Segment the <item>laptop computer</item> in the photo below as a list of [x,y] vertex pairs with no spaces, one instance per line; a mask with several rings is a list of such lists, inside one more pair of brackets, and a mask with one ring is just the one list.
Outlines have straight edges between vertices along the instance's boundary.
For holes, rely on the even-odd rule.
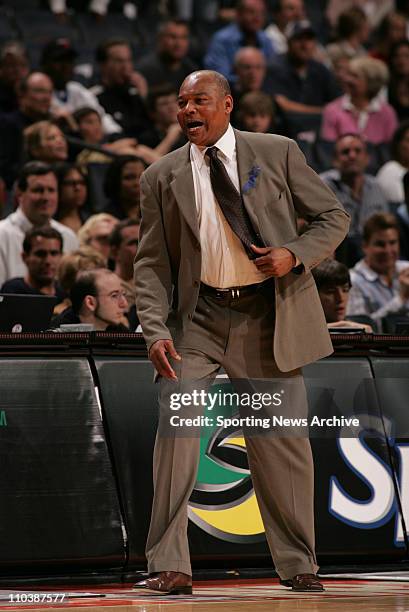
[[12,333],[31,332],[38,332],[48,330],[54,307],[57,301],[55,297],[49,296],[22,294],[4,294],[0,293],[0,332]]

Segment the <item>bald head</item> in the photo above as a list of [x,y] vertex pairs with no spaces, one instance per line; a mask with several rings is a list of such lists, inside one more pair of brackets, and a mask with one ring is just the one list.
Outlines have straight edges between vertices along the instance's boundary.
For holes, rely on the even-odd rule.
[[183,82],[180,89],[178,99],[178,121],[183,131],[192,143],[202,148],[215,144],[227,129],[231,111],[233,107],[233,103],[228,82],[224,76],[214,71],[205,70],[192,72]]
[[53,85],[50,79],[46,74],[39,72],[33,72],[24,79],[20,86],[20,110],[32,119],[40,120],[47,117],[50,109],[53,90]]
[[185,84],[191,84],[199,82],[197,81],[203,82],[207,81],[217,89],[221,96],[231,95],[231,91],[229,83],[227,79],[221,74],[215,71],[211,70],[198,70],[188,75],[183,82],[181,86],[181,91]]
[[264,55],[259,49],[252,47],[243,47],[236,53],[234,62],[235,64],[235,71],[237,75],[239,89],[244,92],[251,91],[260,91],[266,75],[266,60]]

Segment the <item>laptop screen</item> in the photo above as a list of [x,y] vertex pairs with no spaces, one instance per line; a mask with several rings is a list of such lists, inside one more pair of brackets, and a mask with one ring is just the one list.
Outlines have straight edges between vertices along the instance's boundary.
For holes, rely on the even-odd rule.
[[46,331],[48,329],[56,301],[56,297],[24,294],[0,294],[0,332],[13,333]]

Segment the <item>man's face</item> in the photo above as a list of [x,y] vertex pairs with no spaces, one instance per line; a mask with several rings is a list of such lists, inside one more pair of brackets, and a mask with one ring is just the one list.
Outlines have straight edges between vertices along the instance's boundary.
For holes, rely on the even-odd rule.
[[409,44],[401,44],[395,52],[393,57],[391,61],[391,65],[394,70],[399,75],[405,77],[409,75]]
[[79,122],[79,130],[82,138],[88,143],[95,144],[99,144],[103,140],[104,136],[101,120],[97,112],[91,112],[82,118]]
[[398,232],[395,228],[385,229],[373,233],[368,242],[363,245],[363,249],[367,265],[380,275],[390,274],[394,269],[399,256],[399,237]]
[[31,116],[45,118],[49,113],[53,90],[53,86],[51,81],[47,75],[40,73],[35,73],[29,77],[27,83],[27,89],[25,93],[21,95],[20,102],[20,107],[23,112]]
[[350,288],[348,283],[344,285],[324,286],[319,289],[319,295],[327,323],[331,323],[341,321],[345,319],[348,297]]
[[237,21],[239,26],[244,32],[251,33],[255,33],[264,28],[266,16],[266,8],[263,0],[245,0],[242,6],[237,13]]
[[304,19],[304,6],[302,0],[282,0],[281,5],[281,9],[279,13],[279,17],[280,23],[284,26],[293,21],[298,21]]
[[177,122],[178,108],[177,97],[176,93],[157,98],[155,103],[154,120],[165,126],[169,126]]
[[242,54],[236,68],[236,72],[240,86],[242,91],[258,91],[261,89],[266,73],[266,62],[264,56],[257,50],[255,49]]
[[56,213],[58,202],[57,180],[55,174],[51,172],[40,176],[31,175],[27,179],[27,187],[25,191],[20,193],[19,198],[19,204],[23,212],[31,222],[36,226],[48,223],[51,218]]
[[19,55],[14,53],[10,53],[5,56],[0,67],[0,79],[5,83],[9,85],[15,85],[27,76],[29,72],[29,66],[27,58],[23,55]]
[[50,77],[56,89],[63,89],[68,81],[72,80],[74,73],[74,65],[75,67],[74,59],[70,57],[65,57],[60,59],[48,62],[46,67],[44,67],[45,71]]
[[271,115],[267,114],[258,113],[253,115],[247,115],[243,116],[243,126],[246,131],[262,133],[267,133],[270,127],[272,118]]
[[55,279],[62,254],[59,240],[55,239],[47,238],[40,236],[35,236],[32,240],[30,253],[23,253],[22,257],[28,269],[29,275],[39,286],[47,286],[52,284]]
[[351,136],[346,136],[337,142],[335,150],[335,158],[334,165],[339,169],[341,176],[359,175],[363,174],[368,165],[369,161],[367,150],[365,144],[358,138]]
[[137,161],[132,161],[125,164],[122,169],[121,178],[121,197],[129,202],[139,203],[140,197],[140,178],[145,168],[141,162]]
[[114,254],[115,260],[120,264],[123,269],[132,271],[133,267],[133,263],[135,258],[139,241],[139,235],[140,225],[132,225],[121,229],[121,235],[122,241]]
[[96,250],[100,253],[107,259],[108,259],[110,251],[109,237],[114,227],[118,222],[117,220],[101,220],[94,224],[90,232],[87,244]]
[[288,41],[288,50],[289,54],[297,63],[302,64],[307,62],[312,59],[315,53],[316,47],[316,42],[315,38],[309,35],[302,35],[294,38]]
[[189,46],[189,34],[187,26],[183,24],[169,23],[161,34],[159,40],[158,47],[159,53],[169,57],[174,60],[181,60],[187,55]]
[[117,325],[121,323],[128,308],[128,304],[119,277],[115,274],[104,274],[97,277],[96,285],[97,289],[96,306],[94,313],[95,318],[102,320],[107,325]]
[[110,86],[119,86],[129,83],[133,70],[133,62],[131,50],[127,45],[114,45],[108,49],[106,62],[102,66],[102,73],[104,81]]
[[224,133],[228,126],[230,114],[233,106],[232,97],[221,92],[211,77],[206,76],[190,75],[181,86],[178,99],[179,110],[178,115],[178,120],[182,130],[190,141],[200,147],[212,146]]

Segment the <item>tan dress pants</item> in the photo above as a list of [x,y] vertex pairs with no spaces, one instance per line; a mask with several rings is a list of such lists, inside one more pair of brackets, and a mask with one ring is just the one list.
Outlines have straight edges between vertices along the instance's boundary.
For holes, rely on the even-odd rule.
[[[273,357],[274,310],[271,289],[268,295],[264,291],[230,301],[228,305],[219,303],[216,298],[200,295],[194,316],[189,327],[184,334],[174,334],[175,346],[183,360],[171,362],[178,377],[178,382],[160,379],[160,418],[154,453],[154,496],[150,528],[146,548],[149,572],[173,571],[191,574],[191,568],[187,535],[187,504],[195,485],[199,460],[200,438],[197,432],[184,436],[177,432],[172,433],[168,423],[170,393],[181,393],[193,387],[208,389],[222,365],[231,380],[287,380],[291,385],[292,391],[283,403],[283,413],[288,409],[298,414],[307,414],[307,404],[304,384],[300,369],[284,373],[278,370]],[[251,436],[245,434],[248,459],[254,488],[264,525],[266,536],[276,570],[283,580],[300,573],[316,573],[318,568],[314,552],[313,463],[309,439],[305,436]]]

